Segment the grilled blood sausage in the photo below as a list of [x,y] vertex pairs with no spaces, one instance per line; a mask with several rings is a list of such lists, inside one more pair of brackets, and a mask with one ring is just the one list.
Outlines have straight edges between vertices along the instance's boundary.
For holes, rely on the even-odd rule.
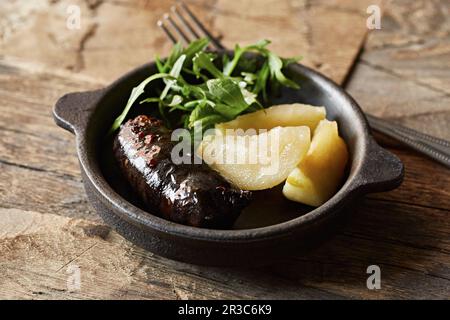
[[231,184],[215,171],[205,164],[174,164],[171,159],[171,150],[177,142],[171,141],[171,131],[164,127],[160,120],[145,115],[141,115],[123,124],[115,138],[113,147],[114,155],[124,175],[134,190],[148,208],[166,219],[186,225],[209,228],[230,228],[241,211],[250,202],[251,192],[241,190]]

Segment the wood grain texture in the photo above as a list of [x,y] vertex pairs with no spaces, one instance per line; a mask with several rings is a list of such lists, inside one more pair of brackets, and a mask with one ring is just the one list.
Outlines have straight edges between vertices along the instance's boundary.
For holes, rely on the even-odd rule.
[[[358,206],[357,212],[340,234],[310,254],[300,256],[295,253],[270,267],[258,268],[219,268],[203,267],[176,262],[152,254],[134,246],[104,225],[86,200],[75,153],[73,136],[55,126],[51,117],[51,108],[58,97],[67,92],[99,88],[115,73],[141,63],[133,58],[126,62],[117,60],[118,70],[93,77],[99,69],[107,69],[104,64],[93,67],[86,54],[82,70],[47,67],[46,61],[24,55],[10,56],[15,52],[9,51],[0,61],[0,298],[53,299],[209,299],[230,298],[318,299],[357,298],[369,299],[448,298],[450,293],[450,171],[441,166],[387,138],[377,135],[377,140],[399,156],[406,165],[405,181],[401,187],[392,192],[370,195]],[[365,110],[445,138],[450,139],[448,99],[449,54],[445,48],[448,35],[445,19],[439,18],[446,8],[447,1],[415,1],[408,16],[403,13],[405,1],[391,1],[386,4],[382,30],[371,32],[359,61],[347,83],[348,88]],[[143,1],[117,1],[100,4],[88,2],[99,13],[102,6],[118,7],[115,16],[98,23],[97,32],[123,14],[123,9],[132,12],[141,6],[153,6],[154,11],[165,10],[165,6]],[[281,19],[287,3],[280,2],[268,14],[262,8],[250,13],[243,2],[239,11],[252,17],[251,23],[264,24]],[[318,1],[320,9],[309,4],[310,10],[350,11],[363,17],[365,13],[349,1]],[[380,265],[382,274],[382,290],[367,290],[367,267],[373,264]],[[81,291],[70,292],[67,285],[69,268],[75,265],[81,269]],[[207,21],[222,33],[226,23],[219,20],[236,14],[223,7],[224,12]],[[106,48],[97,50],[113,56],[114,52],[105,38],[86,43],[84,48],[101,43]],[[417,42],[426,44],[433,38],[436,48],[432,53],[425,46],[417,46]],[[213,5],[205,1],[192,1],[193,5],[202,8]],[[335,61],[324,56],[319,60],[333,68]],[[73,64],[75,60],[65,59],[58,56],[61,60]],[[47,5],[45,1],[36,1],[36,5]],[[142,29],[147,21],[136,23]],[[214,6],[228,6],[218,1]],[[0,14],[10,17],[3,9]],[[424,58],[429,53],[433,59]]]
[[[169,52],[171,45],[156,25],[157,20],[167,12],[173,3],[169,1],[145,0],[122,0],[118,1],[98,0],[91,1],[83,0],[38,0],[25,2],[0,2],[0,16],[3,22],[0,26],[0,49],[4,55],[21,58],[27,61],[43,64],[50,68],[72,71],[95,79],[110,82],[125,72],[150,60],[157,54],[165,55]],[[282,55],[304,56],[304,63],[320,70],[340,83],[345,76],[348,69],[352,64],[367,31],[365,27],[365,9],[369,3],[378,3],[380,0],[347,0],[343,10],[337,10],[321,2],[314,4],[304,0],[246,0],[242,1],[202,0],[186,1],[210,30],[214,30],[216,35],[221,37],[226,46],[233,48],[236,43],[245,44],[253,43],[265,38],[273,40],[272,49]],[[77,5],[80,9],[81,17],[79,29],[67,28],[68,15],[67,9],[69,5]],[[329,46],[336,48],[330,52]]]
[[381,30],[370,31],[367,43],[349,82],[347,88],[365,111],[384,117],[426,133],[450,140],[450,132],[449,128],[450,116],[450,22],[448,18],[450,11],[450,2],[443,0],[434,0],[430,1],[389,1],[383,17]]

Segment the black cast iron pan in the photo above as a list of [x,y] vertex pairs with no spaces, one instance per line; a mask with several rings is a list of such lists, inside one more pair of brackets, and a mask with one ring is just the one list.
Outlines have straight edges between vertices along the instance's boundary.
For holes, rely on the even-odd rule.
[[295,204],[272,195],[282,192],[271,192],[272,196],[265,194],[256,195],[257,203],[239,218],[233,230],[215,230],[190,227],[165,220],[140,208],[139,201],[135,199],[111,162],[112,154],[105,136],[114,119],[120,114],[133,87],[156,71],[155,63],[151,63],[140,67],[125,75],[106,88],[96,91],[67,94],[58,100],[54,109],[54,119],[59,126],[75,134],[78,155],[85,189],[89,199],[100,216],[119,233],[132,242],[159,255],[173,259],[198,264],[217,265],[221,266],[276,263],[277,259],[288,254],[299,254],[335,232],[338,226],[351,211],[356,201],[367,193],[385,191],[395,188],[401,183],[403,176],[403,165],[397,157],[379,146],[371,136],[370,129],[362,111],[354,100],[338,86],[322,75],[300,64],[291,64],[286,73],[301,84],[301,90],[286,89],[275,103],[291,103],[296,102],[326,106],[327,118],[338,122],[340,134],[346,141],[350,154],[347,178],[341,188],[329,201],[316,209]]

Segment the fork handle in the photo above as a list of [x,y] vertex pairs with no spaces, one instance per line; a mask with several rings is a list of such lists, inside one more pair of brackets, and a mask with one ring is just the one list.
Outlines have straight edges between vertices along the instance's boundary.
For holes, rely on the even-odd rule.
[[445,140],[441,139],[419,132],[415,130],[398,125],[376,117],[375,116],[366,114],[369,123],[372,128],[384,134],[401,142],[415,150],[439,162],[449,168],[450,168],[450,142]]

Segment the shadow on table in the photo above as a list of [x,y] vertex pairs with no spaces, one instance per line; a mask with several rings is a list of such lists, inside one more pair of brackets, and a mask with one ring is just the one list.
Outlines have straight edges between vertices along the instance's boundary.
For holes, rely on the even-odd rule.
[[[440,239],[434,234],[436,230],[436,221],[425,217],[426,213],[420,211],[418,207],[409,207],[394,202],[372,199],[364,199],[357,209],[354,215],[340,233],[306,255],[295,255],[264,269],[268,274],[275,274],[281,278],[296,282],[327,287],[336,287],[343,286],[347,289],[354,289],[355,294],[367,294],[366,280],[373,273],[367,274],[367,268],[372,265],[378,265],[381,269],[383,282],[398,286],[412,289],[420,283],[408,283],[413,277],[417,280],[424,276],[429,266],[427,259],[434,251],[438,251]],[[343,287],[335,291],[344,290]]]
[[[439,247],[439,238],[432,237],[435,227],[432,219],[421,218],[422,213],[411,211],[403,205],[383,200],[371,199],[364,199],[353,216],[338,234],[307,254],[294,254],[269,266],[254,268],[224,268],[197,266],[172,261],[168,262],[176,270],[200,275],[213,280],[225,288],[230,288],[247,296],[263,298],[342,298],[355,297],[359,298],[388,297],[414,297],[417,289],[422,288],[420,294],[427,296],[432,294],[433,287],[430,283],[425,272],[427,268],[427,255]],[[367,269],[371,264],[381,267],[383,290],[368,290],[366,284],[368,276]]]

